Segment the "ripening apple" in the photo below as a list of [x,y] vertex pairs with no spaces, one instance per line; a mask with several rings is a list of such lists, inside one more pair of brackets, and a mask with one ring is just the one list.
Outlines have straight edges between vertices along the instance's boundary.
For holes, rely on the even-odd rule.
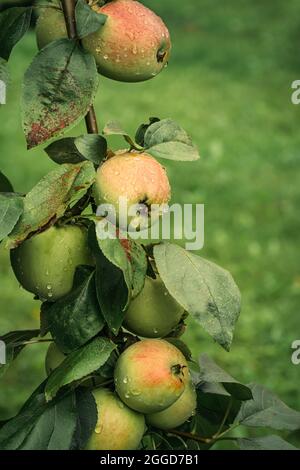
[[116,394],[104,388],[98,388],[92,392],[96,403],[98,414],[98,420],[95,429],[88,442],[86,448],[88,450],[134,450],[138,448],[145,431],[145,419],[143,415],[129,408],[118,398]]
[[185,389],[185,385],[189,379],[189,373],[186,360],[182,353],[173,345],[164,340],[156,339],[145,339],[130,346],[121,354],[117,362],[114,375],[116,391],[123,402],[131,408],[144,414],[148,414],[163,410],[170,406],[181,396]]
[[[82,43],[85,49],[91,53],[94,57],[100,74],[112,79],[125,82],[136,82],[148,80],[158,75],[167,64],[170,54],[171,44],[169,32],[162,19],[149,9],[137,1],[133,0],[114,0],[100,7],[96,5],[92,7],[97,13],[106,15],[106,22],[98,31],[83,38]],[[55,40],[67,37],[67,32],[63,12],[52,8],[43,8],[37,22],[36,29],[37,43],[40,50],[51,42]]]
[[131,332],[137,335],[149,338],[157,338],[167,336],[180,321],[184,313],[184,308],[170,295],[161,279],[158,275],[156,279],[146,277],[144,287],[142,291],[136,298],[132,300],[126,313],[124,323],[125,328]]
[[11,251],[11,264],[14,272],[19,282],[26,290],[35,294],[42,300],[54,301],[62,297],[71,291],[76,267],[80,265],[93,265],[92,257],[88,247],[87,238],[87,229],[81,226],[69,225],[63,226],[55,226],[26,240],[19,246]]
[[114,0],[101,7],[96,7],[96,11],[107,16],[106,22],[100,30],[84,38],[83,42],[84,48],[94,55],[99,72],[106,77],[119,81],[130,82],[136,82],[148,80],[158,75],[168,62],[171,46],[169,31],[161,18],[149,9],[137,1],[129,0]]
[[147,227],[156,221],[165,209],[170,197],[171,193],[169,181],[165,170],[161,164],[154,158],[146,153],[130,152],[126,152],[119,153],[105,161],[97,170],[96,181],[94,185],[94,196],[97,204],[111,204],[115,211],[116,219],[123,229],[136,230]]
[[180,426],[188,420],[195,412],[197,404],[197,397],[194,385],[193,385],[191,379],[186,386],[183,393],[176,402],[166,409],[146,416],[146,422],[150,425],[158,428],[163,430],[167,430],[175,428]]

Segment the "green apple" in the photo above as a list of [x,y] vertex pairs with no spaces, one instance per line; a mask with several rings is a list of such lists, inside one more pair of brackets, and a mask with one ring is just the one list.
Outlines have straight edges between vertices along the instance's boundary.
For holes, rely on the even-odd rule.
[[183,393],[174,404],[164,410],[151,414],[146,415],[146,422],[150,425],[158,428],[163,430],[167,430],[175,428],[180,426],[188,420],[195,412],[197,404],[197,397],[194,385],[189,381],[185,388]]
[[55,226],[26,240],[18,247],[11,251],[11,264],[14,272],[20,284],[27,290],[35,294],[42,300],[54,301],[62,297],[71,291],[76,267],[80,265],[93,265],[92,257],[87,245],[87,231],[84,227],[72,225],[66,225],[64,226]]
[[92,392],[97,405],[98,415],[98,419],[95,430],[90,438],[86,447],[87,450],[134,450],[138,448],[145,431],[145,419],[143,415],[134,411],[126,406],[117,396],[116,394],[104,388],[99,388]]
[[137,1],[129,0],[114,0],[101,7],[95,7],[96,11],[107,16],[104,26],[94,33],[82,39],[85,49],[94,55],[99,72],[110,79],[127,82],[136,82],[148,80],[158,75],[168,62],[171,46],[169,31],[161,18],[149,9]]
[[131,408],[144,414],[148,414],[163,410],[171,405],[181,396],[185,389],[185,385],[189,378],[189,373],[186,360],[182,353],[173,345],[164,340],[156,339],[145,339],[130,346],[121,354],[117,362],[114,375],[116,391],[123,402]]
[[51,8],[40,8],[40,14],[37,20],[36,27],[36,37],[38,48],[42,49],[51,42],[60,39],[67,38],[68,36],[64,16],[62,10]]
[[180,321],[184,313],[184,308],[170,295],[160,277],[159,276],[155,279],[146,276],[145,285],[142,291],[136,298],[132,300],[126,313],[124,323],[125,328],[131,332],[138,335],[149,338],[157,338],[167,336]]
[[94,185],[94,196],[97,204],[110,204],[115,211],[116,219],[124,230],[129,226],[129,230],[136,230],[154,223],[159,217],[164,207],[160,208],[168,203],[171,194],[169,181],[165,170],[159,162],[151,156],[145,153],[131,152],[126,152],[119,153],[105,161],[97,170],[96,181]]

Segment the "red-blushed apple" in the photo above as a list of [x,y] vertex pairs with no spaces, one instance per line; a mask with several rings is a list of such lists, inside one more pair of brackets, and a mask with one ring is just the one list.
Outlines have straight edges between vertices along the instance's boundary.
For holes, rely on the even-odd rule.
[[[106,15],[106,22],[98,31],[83,38],[82,43],[85,49],[94,56],[100,74],[117,81],[132,82],[145,81],[158,75],[167,64],[170,55],[171,45],[169,32],[162,19],[149,9],[137,1],[133,0],[114,0],[101,7],[94,5],[93,8],[97,13]],[[42,49],[52,41],[63,38],[67,38],[67,31],[62,10],[51,8],[41,8],[41,12],[36,25],[36,33],[38,48]]]
[[197,404],[197,397],[194,385],[193,385],[191,379],[186,385],[185,389],[183,393],[174,404],[164,410],[151,414],[146,415],[146,422],[150,425],[158,428],[163,430],[167,430],[175,428],[180,426],[188,420],[195,412]]
[[145,419],[143,415],[129,408],[120,400],[116,394],[104,388],[99,388],[92,391],[96,403],[98,414],[98,419],[96,427],[89,440],[86,447],[87,450],[134,450],[138,448],[146,429],[145,424]]
[[180,321],[184,313],[184,308],[170,295],[160,277],[158,275],[156,279],[146,277],[144,287],[142,291],[136,298],[132,300],[126,313],[124,324],[125,328],[137,335],[149,338],[157,338],[167,336]]
[[144,414],[148,414],[163,410],[171,405],[184,393],[185,385],[189,379],[189,373],[186,360],[182,353],[175,346],[164,340],[156,339],[145,339],[130,346],[121,354],[117,362],[114,375],[116,391],[123,402],[131,408]]
[[72,288],[75,271],[78,265],[94,265],[88,246],[87,239],[87,229],[81,226],[69,225],[63,226],[54,226],[26,240],[16,248],[11,251],[11,264],[14,272],[19,282],[26,290],[35,294],[42,300],[54,301],[62,297],[70,292]]
[[158,75],[168,62],[171,46],[169,31],[161,18],[148,8],[137,1],[131,0],[114,0],[101,7],[94,7],[98,12],[107,16],[106,22],[100,30],[84,38],[82,42],[85,48],[94,55],[99,72],[106,77],[119,81],[130,82],[136,82],[148,80]]
[[[111,204],[115,211],[116,218],[124,230],[130,225],[129,230],[137,230],[142,227],[146,228],[157,220],[164,209],[158,206],[166,206],[171,196],[171,191],[169,181],[165,170],[161,164],[154,158],[146,153],[130,152],[125,151],[117,154],[103,163],[98,169],[96,179],[94,186],[94,196],[97,204]],[[120,223],[120,219],[126,221]],[[127,207],[123,207],[124,202]]]

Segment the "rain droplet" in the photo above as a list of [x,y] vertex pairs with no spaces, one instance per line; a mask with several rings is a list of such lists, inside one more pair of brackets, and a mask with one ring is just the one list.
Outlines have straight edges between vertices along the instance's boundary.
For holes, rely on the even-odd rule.
[[125,394],[125,398],[128,398],[126,399],[130,398],[130,394],[128,392]]
[[103,58],[104,60],[108,60],[108,55],[104,55]]
[[158,329],[154,328],[153,331],[153,333],[157,334],[158,333]]
[[136,44],[135,46],[134,44],[132,51],[134,55],[136,55],[138,51],[137,48]]
[[164,293],[164,296],[167,296],[168,294],[168,292],[166,290]]
[[145,64],[148,66],[150,66],[150,62],[149,61]]
[[140,396],[141,395],[141,391],[137,390],[132,390],[131,392],[133,396]]
[[49,275],[49,271],[47,270],[45,274],[46,274],[47,277]]
[[50,292],[48,294],[49,299],[50,298],[54,295]]
[[124,377],[123,382],[125,384],[129,383],[128,382],[128,377]]
[[49,283],[47,286],[48,291],[49,290],[53,289],[52,288],[52,287]]
[[102,432],[103,428],[103,427],[101,424],[99,427],[98,425],[95,429],[95,433],[100,434]]

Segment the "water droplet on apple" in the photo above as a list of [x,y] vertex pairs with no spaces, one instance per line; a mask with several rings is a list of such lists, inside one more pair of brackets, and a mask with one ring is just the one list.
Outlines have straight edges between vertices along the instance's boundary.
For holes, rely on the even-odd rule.
[[96,434],[100,434],[101,433],[103,429],[103,425],[100,425],[95,428],[95,432]]
[[103,57],[104,60],[108,60],[108,55],[105,54]]
[[158,329],[154,328],[153,331],[154,334],[157,334],[158,333]]
[[167,296],[168,294],[168,292],[166,290],[164,293],[164,296]]
[[50,298],[54,296],[53,295],[50,291],[48,294],[49,299]]
[[136,55],[138,51],[137,48],[136,44],[135,46],[134,44],[132,51],[134,55]]
[[127,392],[125,395],[125,399],[126,397],[127,399],[130,398],[130,393]]
[[128,377],[124,377],[123,382],[125,384],[129,383],[128,382]]
[[47,286],[48,291],[49,290],[53,289],[52,288],[52,287],[49,283]]
[[132,390],[131,392],[133,396],[137,396],[136,397],[141,395],[141,391],[137,390]]
[[154,72],[150,74],[153,76],[156,76],[157,74],[158,73]]

